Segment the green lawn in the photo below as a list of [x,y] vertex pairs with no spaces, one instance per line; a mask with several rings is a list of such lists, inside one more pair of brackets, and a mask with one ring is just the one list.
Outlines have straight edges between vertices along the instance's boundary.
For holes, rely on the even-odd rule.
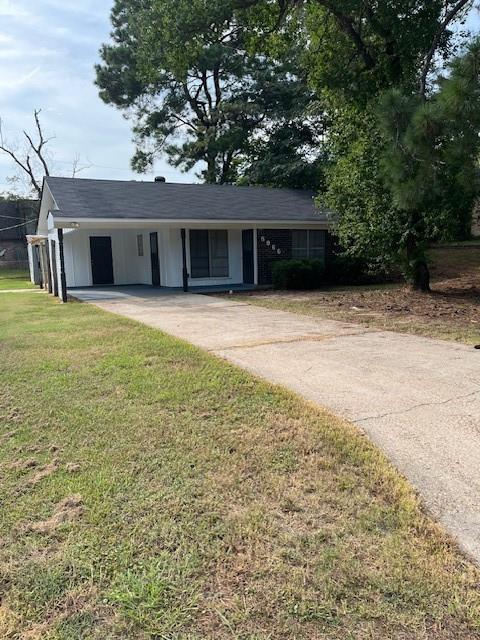
[[0,459],[1,479],[0,558],[0,637],[5,639],[80,640],[202,640],[209,639],[268,640],[480,639],[480,573],[423,512],[411,488],[368,441],[348,424],[210,355],[152,329],[78,303],[63,305],[45,294],[3,294],[0,306]]
[[29,273],[25,270],[0,268],[0,290],[19,289],[33,288],[34,286],[31,282]]

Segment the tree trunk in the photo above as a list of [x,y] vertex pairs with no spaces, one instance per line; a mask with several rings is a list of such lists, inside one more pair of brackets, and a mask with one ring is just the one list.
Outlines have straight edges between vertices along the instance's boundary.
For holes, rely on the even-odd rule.
[[428,266],[426,260],[419,260],[415,262],[412,277],[412,289],[415,291],[430,292],[430,274]]
[[211,184],[217,184],[217,174],[216,159],[215,155],[209,155],[207,158],[207,164],[206,183]]
[[407,259],[409,267],[409,277],[413,291],[430,292],[430,273],[424,250],[418,243],[416,238],[412,235],[410,235],[407,241],[406,248]]

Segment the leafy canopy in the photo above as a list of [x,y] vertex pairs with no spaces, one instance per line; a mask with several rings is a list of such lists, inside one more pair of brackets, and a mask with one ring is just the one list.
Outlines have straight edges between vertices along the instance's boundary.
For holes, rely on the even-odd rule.
[[200,174],[206,182],[228,182],[236,179],[243,154],[248,153],[253,135],[279,119],[288,118],[290,113],[298,110],[298,95],[309,98],[304,81],[296,72],[294,50],[281,60],[268,58],[260,52],[251,52],[246,45],[248,22],[242,21],[244,13],[236,8],[232,0],[116,0],[112,13],[112,43],[104,45],[101,50],[102,64],[97,66],[97,81],[102,99],[122,109],[133,119],[137,148],[132,166],[141,171],[151,165],[158,154],[164,154],[172,165],[188,171],[201,161],[206,167]]

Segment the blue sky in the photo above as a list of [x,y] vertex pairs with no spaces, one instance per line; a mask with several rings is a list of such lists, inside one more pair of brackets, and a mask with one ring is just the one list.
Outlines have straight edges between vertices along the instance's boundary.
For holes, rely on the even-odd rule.
[[[81,173],[81,177],[124,179],[139,178],[130,169],[129,162],[133,151],[130,126],[116,109],[102,103],[93,84],[94,76],[93,66],[98,60],[98,48],[107,39],[110,30],[109,15],[113,0],[0,0],[0,112],[4,133],[9,140],[14,140],[24,128],[32,130],[33,110],[41,107],[45,132],[56,137],[51,144],[53,169],[56,174],[69,175],[74,157],[78,154],[82,165],[91,165]],[[170,181],[196,181],[194,175],[186,176],[159,159],[152,175],[142,177],[147,180],[155,175],[163,175]],[[0,153],[0,192],[9,188],[5,178],[15,172],[10,161]],[[480,31],[480,20],[476,11],[472,16],[469,26]]]
[[[113,0],[0,0],[0,113],[5,137],[14,141],[24,128],[33,131],[33,109],[42,108],[41,119],[47,134],[56,136],[49,146],[53,150],[52,162],[55,173],[69,175],[74,157],[78,154],[83,165],[91,165],[79,174],[80,177],[123,179],[139,178],[130,170],[129,161],[133,152],[130,125],[114,107],[106,105],[101,101],[94,85],[94,65],[98,60],[98,48],[107,39],[110,30],[109,15]],[[169,181],[195,181],[195,176],[186,176],[160,160],[151,175],[165,175]],[[7,190],[6,176],[15,173],[8,158],[0,153],[0,191]]]

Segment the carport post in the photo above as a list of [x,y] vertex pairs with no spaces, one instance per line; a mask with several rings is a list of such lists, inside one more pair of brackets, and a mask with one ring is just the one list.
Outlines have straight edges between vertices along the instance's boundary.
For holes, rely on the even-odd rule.
[[58,232],[59,258],[60,260],[60,296],[63,303],[67,303],[67,291],[65,270],[64,261],[64,254],[63,233],[63,229],[59,227]]
[[53,292],[53,281],[52,283],[53,278],[51,258],[50,245],[50,241],[48,236],[45,241],[44,247],[45,253],[45,261],[47,281],[47,289],[50,294]]
[[188,293],[188,272],[187,267],[186,244],[186,229],[182,227],[181,231],[182,253],[182,269],[183,291]]
[[39,244],[38,248],[38,252],[40,263],[41,279],[41,283],[40,285],[42,289],[46,289],[47,287],[47,281],[45,271],[45,262],[43,246],[42,244]]

